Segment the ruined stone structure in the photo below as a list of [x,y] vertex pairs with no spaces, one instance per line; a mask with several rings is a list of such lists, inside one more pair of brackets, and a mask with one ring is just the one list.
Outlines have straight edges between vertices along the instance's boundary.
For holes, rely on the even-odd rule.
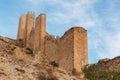
[[30,12],[29,11],[27,15],[21,15],[19,23],[19,26],[17,40],[20,41],[22,40],[24,42],[25,46],[31,48],[34,52],[34,54],[45,54],[51,63],[52,62],[56,62],[59,66],[61,68],[69,72],[72,72],[74,70],[78,72],[81,72],[81,68],[88,63],[88,56],[87,36],[87,32],[84,28],[80,27],[74,27],[70,29],[66,32],[65,33],[62,37],[55,37],[51,35],[46,32],[46,15],[44,14],[40,14],[34,21],[34,13]]
[[25,36],[26,32],[25,30],[26,24],[26,15],[22,15],[20,16],[19,25],[17,38],[19,40],[23,40],[24,44],[25,43],[25,39],[26,35]]

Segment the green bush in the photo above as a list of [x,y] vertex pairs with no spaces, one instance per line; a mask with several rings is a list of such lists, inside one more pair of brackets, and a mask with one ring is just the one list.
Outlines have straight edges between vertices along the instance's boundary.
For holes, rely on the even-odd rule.
[[98,72],[96,72],[90,67],[88,68],[86,68],[82,71],[84,71],[85,77],[86,78],[89,80],[120,80],[120,72],[110,71],[112,72],[108,71],[110,72],[107,71],[104,71],[102,70]]

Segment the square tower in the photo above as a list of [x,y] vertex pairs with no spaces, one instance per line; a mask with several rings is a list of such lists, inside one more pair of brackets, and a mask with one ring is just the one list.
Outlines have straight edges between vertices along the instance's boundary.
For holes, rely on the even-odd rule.
[[82,67],[88,63],[88,54],[87,50],[88,52],[87,45],[87,32],[84,28],[80,27],[74,27],[70,29],[66,32],[65,33],[60,39],[60,45],[59,50],[60,48],[59,52],[60,50],[59,55],[60,53],[59,60],[58,58],[60,68],[61,68],[69,72],[72,72],[74,70],[77,72],[82,72],[81,69]]
[[33,49],[35,53],[38,53],[39,50],[40,53],[44,53],[45,47],[45,37],[46,29],[45,31],[46,27],[46,15],[44,14],[40,14],[36,19],[35,29],[34,34],[34,42]]
[[73,62],[74,66],[74,69],[78,72],[82,72],[81,69],[81,68],[87,64],[88,64],[88,48],[87,44],[88,46],[87,41],[87,30],[83,29],[85,28],[79,27],[75,27],[74,30],[74,64]]

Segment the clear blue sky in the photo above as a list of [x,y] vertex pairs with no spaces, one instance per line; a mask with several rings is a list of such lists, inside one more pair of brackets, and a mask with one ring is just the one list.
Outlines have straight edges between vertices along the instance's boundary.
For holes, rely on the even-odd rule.
[[120,55],[120,0],[0,0],[0,35],[9,37],[15,39],[16,37],[18,26],[19,18],[20,14],[25,14],[29,11],[32,11],[36,13],[36,17],[37,16],[41,13],[46,13],[47,15],[47,32],[56,36],[57,35],[62,36],[64,33],[66,31],[73,26],[81,26],[87,29],[88,31],[88,37],[89,63],[94,63],[103,58],[112,58]]

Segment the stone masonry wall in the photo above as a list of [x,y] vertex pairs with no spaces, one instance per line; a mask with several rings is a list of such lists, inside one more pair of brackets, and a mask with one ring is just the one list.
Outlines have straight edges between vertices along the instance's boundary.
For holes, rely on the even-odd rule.
[[40,26],[40,22],[39,17],[36,18],[36,22],[35,25],[36,23],[34,31],[34,35],[33,39],[34,37],[33,45],[33,49],[36,54],[39,50],[39,40],[40,34],[39,36],[40,31],[40,27],[38,26]]
[[18,40],[22,39],[24,43],[25,41],[26,36],[25,33],[26,21],[26,15],[22,15],[20,16],[19,25],[18,31],[17,40]]
[[60,38],[60,45],[59,50],[60,48],[59,52],[60,50],[59,55],[60,53],[59,60],[59,67],[69,72],[72,72],[73,68],[73,65],[74,61],[73,63],[74,58],[73,60],[74,56],[73,58],[74,52],[74,42],[73,44],[74,40],[74,30],[72,29],[68,31]]
[[76,27],[75,29],[74,27],[74,68],[77,72],[81,72],[81,68],[85,65],[88,64],[88,54],[87,50],[88,52],[87,45],[87,32],[84,28],[80,27]]
[[26,30],[25,28],[26,32],[25,30],[26,34],[26,46],[29,47],[30,45],[30,34],[32,30],[34,27],[34,16],[35,18],[34,13],[30,12],[28,12],[26,19],[26,28],[25,26]]
[[34,39],[35,29],[33,27],[30,34],[30,49],[33,49],[34,43]]
[[40,53],[44,53],[45,49],[45,40],[46,28],[46,15],[44,14],[40,14],[40,30],[39,37],[40,35],[39,40],[39,49]]
[[45,31],[46,27],[46,15],[45,14],[41,14],[36,18],[36,22],[34,31],[34,35],[33,39],[34,37],[33,45],[33,49],[35,53],[39,53],[37,52],[41,53],[44,53],[45,49],[45,37],[46,29]]
[[58,48],[59,39],[54,38],[54,36],[47,34],[46,33],[45,40],[45,53],[50,61],[51,62],[56,61],[54,62],[58,63],[58,58],[60,57],[59,54],[59,50],[58,52],[59,46]]

